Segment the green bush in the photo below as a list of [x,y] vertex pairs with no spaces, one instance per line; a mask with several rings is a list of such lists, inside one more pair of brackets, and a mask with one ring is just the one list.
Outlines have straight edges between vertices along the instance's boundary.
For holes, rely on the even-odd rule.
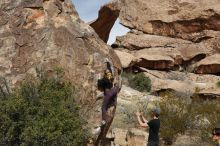
[[210,139],[207,139],[209,136],[211,132],[214,127],[219,127],[220,125],[220,101],[218,100],[204,100],[196,98],[188,105],[188,106],[187,110],[190,116],[188,120],[190,123],[190,119],[192,121],[188,128],[190,129],[194,129],[200,131],[200,137],[203,139],[208,141]]
[[61,81],[56,79],[35,79],[31,78],[23,83],[20,87],[15,89],[5,98],[1,98],[0,103],[0,145],[11,146],[11,145],[16,146],[44,146],[53,146],[57,145],[62,146],[85,146],[88,135],[87,131],[83,128],[85,124],[83,120],[79,114],[79,107],[76,103],[74,99],[74,90],[70,84]]
[[218,127],[220,122],[220,101],[218,100],[204,100],[197,98],[191,100],[177,97],[174,93],[170,92],[166,92],[160,102],[158,103],[161,109],[161,116],[160,114],[161,124],[160,133],[162,138],[167,139],[172,139],[179,134],[183,134],[187,131],[197,131],[198,136],[207,141],[207,142],[211,142],[209,138],[209,136],[213,127]]
[[133,75],[135,74],[127,73],[123,73],[123,79],[124,79],[123,83],[131,87],[132,88],[137,90],[141,92],[147,92],[151,91],[151,79],[150,81],[149,77],[145,76],[144,73],[140,73]]
[[160,131],[161,137],[163,137],[165,139],[172,139],[175,135],[179,134],[183,134],[187,129],[187,125],[189,121],[186,119],[188,119],[187,106],[186,102],[180,98],[176,97],[172,92],[168,92],[164,98],[163,97],[159,103],[159,105],[162,111],[160,116],[161,122],[161,126]]
[[140,74],[136,74],[129,82],[129,85],[133,88],[141,92],[145,91],[147,92],[151,91],[151,80],[147,77],[143,74],[145,73],[138,73]]

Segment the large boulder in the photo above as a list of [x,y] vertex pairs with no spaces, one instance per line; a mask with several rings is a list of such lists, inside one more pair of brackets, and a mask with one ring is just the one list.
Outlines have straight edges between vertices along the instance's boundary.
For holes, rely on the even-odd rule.
[[[17,1],[11,0],[0,1],[0,75],[6,78],[10,86],[18,85],[29,74],[36,76],[37,74],[36,70],[43,72],[47,75],[53,75],[55,68],[61,68],[64,72],[64,78],[69,81],[78,88],[80,93],[79,102],[81,104],[83,117],[87,118],[90,127],[99,123],[101,119],[101,114],[96,110],[101,107],[101,102],[96,103],[96,96],[97,92],[96,84],[98,79],[103,76],[103,73],[106,68],[106,64],[103,62],[107,59],[113,62],[116,83],[120,74],[121,66],[120,61],[114,51],[101,40],[91,27],[84,23],[80,20],[71,0],[21,0]],[[105,136],[114,116],[114,111],[107,122],[107,125],[102,136],[99,140],[100,142]]]
[[167,1],[161,0],[151,0],[147,1],[143,0],[121,0],[120,2],[121,8],[119,17],[123,25],[124,25],[130,28],[134,28],[142,31],[146,33],[154,34],[158,35],[173,36],[184,37],[185,34],[199,32],[203,30],[220,30],[220,9],[219,11],[220,5],[218,0],[207,1],[205,0],[196,1],[198,0],[165,0]]
[[123,68],[127,68],[133,65],[134,63],[135,61],[136,63],[134,56],[131,54],[130,53],[118,50],[115,50],[115,51],[119,58],[121,62]]
[[[129,33],[124,36],[119,37],[118,36],[116,42],[114,44],[115,49],[119,51],[124,52],[129,53],[135,57],[133,60],[140,60],[135,63],[133,63],[128,66],[136,65],[150,69],[166,70],[175,69],[176,69],[176,65],[178,68],[181,66],[186,68],[210,55],[213,51],[213,50],[206,47],[205,48],[203,44],[197,44],[193,43],[190,41],[179,39],[162,36],[151,35],[145,34],[139,34]],[[123,65],[128,60],[122,59],[121,60],[121,56],[120,59]],[[125,48],[126,49],[121,49],[121,48]]]
[[195,72],[197,73],[204,74],[220,74],[220,54],[214,54],[214,55],[207,57],[199,62],[197,63],[197,67]]

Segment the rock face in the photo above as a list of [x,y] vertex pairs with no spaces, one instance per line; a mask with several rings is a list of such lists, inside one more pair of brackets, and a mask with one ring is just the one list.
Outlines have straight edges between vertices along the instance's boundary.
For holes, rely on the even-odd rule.
[[121,47],[116,50],[120,51],[122,47],[127,49],[129,53],[135,56],[136,63],[133,63],[133,65],[136,65],[150,69],[165,70],[175,70],[180,68],[181,67],[188,67],[195,62],[200,60],[204,58],[210,54],[212,50],[209,50],[202,45],[200,44],[195,44],[190,41],[179,39],[172,38],[161,36],[152,35],[144,34],[138,34],[128,33],[126,36],[118,37],[116,42],[113,47],[119,46]]
[[196,73],[198,73],[205,74],[203,73],[209,74],[211,73],[216,74],[220,73],[220,54],[214,54],[214,55],[207,57],[199,62],[197,64]]
[[[106,5],[101,8],[100,12],[107,8],[112,10],[112,13],[119,11],[119,18],[121,24],[131,29],[131,31],[124,36],[117,37],[116,41],[112,46],[116,51],[125,69],[138,71],[154,70],[154,73],[158,71],[165,71],[165,75],[169,71],[173,71],[191,73],[190,76],[198,76],[193,74],[200,74],[201,77],[205,74],[213,74],[211,78],[219,80],[220,69],[219,65],[220,61],[219,59],[220,49],[220,4],[218,0],[214,0],[211,2],[204,0],[196,1],[198,0],[165,0],[167,1],[159,0],[151,0],[147,1],[141,0],[118,0]],[[186,86],[194,88],[198,86],[207,83],[203,81],[199,82],[194,81],[186,83],[173,80],[169,81],[165,79],[161,85],[157,84],[160,82],[154,82],[153,86],[156,88],[172,89],[177,91],[183,89],[181,86]],[[214,85],[208,85],[203,89],[207,91],[214,91],[218,89]],[[179,87],[174,85],[179,84]],[[116,6],[112,6],[113,3]],[[204,94],[208,96],[210,94]]]
[[121,61],[122,65],[123,68],[127,68],[133,65],[131,64],[134,62],[136,62],[134,56],[132,54],[125,52],[117,50],[115,50],[116,54],[117,54]]
[[220,88],[216,87],[216,84],[220,79],[218,76],[212,75],[198,75],[191,73],[186,73],[175,71],[166,72],[162,71],[148,70],[145,69],[145,75],[149,77],[151,79],[152,87],[152,92],[157,93],[161,92],[159,91],[170,90],[175,91],[179,93],[184,97],[193,95],[193,93],[198,92],[197,90],[199,90],[199,95],[200,94],[204,93],[204,98],[206,94],[208,97],[208,93],[212,95],[216,98],[220,96],[218,95],[219,91],[219,89]]
[[[193,0],[194,1],[182,0],[169,0],[165,1],[161,0],[152,0],[148,1],[138,0],[118,0],[105,5],[100,9],[99,18],[91,24],[100,37],[105,41],[109,34],[109,28],[111,28],[114,23],[119,12],[120,23],[125,26],[131,29],[130,33],[122,37],[118,37],[116,41],[112,46],[120,51],[122,50],[133,55],[138,51],[145,50],[144,52],[141,52],[133,58],[132,63],[130,61],[125,63],[126,65],[130,62],[132,66],[136,65],[150,69],[163,70],[176,70],[187,69],[188,71],[198,73],[198,72],[215,74],[219,74],[217,63],[206,65],[199,67],[194,64],[199,61],[207,57],[215,54],[219,54],[220,43],[220,10],[219,12],[220,4],[217,0],[210,2],[203,0],[199,1]],[[94,24],[98,24],[111,21],[107,27],[94,26]],[[106,13],[107,9],[111,16],[115,16],[114,19],[110,19]],[[123,54],[119,52],[116,54]],[[210,70],[208,72],[204,70]]]
[[195,0],[190,1],[188,0],[169,0],[165,1],[161,0],[152,0],[148,1],[140,0],[121,0],[121,6],[120,19],[123,24],[129,27],[151,34],[179,37],[184,38],[187,34],[191,33],[200,32],[204,30],[220,30],[220,24],[219,26],[220,21],[219,0],[214,0],[211,2],[203,0],[199,1]]
[[[0,75],[6,78],[11,86],[14,86],[24,79],[29,74],[36,75],[36,68],[39,70],[44,72],[49,75],[53,74],[55,68],[59,68],[63,69],[65,78],[78,88],[80,88],[80,97],[79,101],[82,106],[83,114],[88,120],[91,127],[99,123],[101,119],[101,115],[96,109],[100,108],[102,102],[96,103],[96,85],[98,78],[102,77],[106,66],[104,61],[107,57],[111,62],[112,60],[115,71],[115,80],[118,81],[118,75],[120,74],[121,66],[119,59],[112,49],[105,44],[91,28],[80,20],[71,0],[21,0],[17,1],[11,0],[4,1],[0,1]],[[107,131],[111,123],[112,118],[107,123],[105,131]],[[112,112],[112,117],[115,115]]]
[[114,1],[115,2],[110,2],[110,3],[105,5],[100,9],[98,19],[93,22],[90,25],[96,32],[103,41],[107,43],[109,36],[111,30],[113,26],[119,15],[119,12],[118,3]]

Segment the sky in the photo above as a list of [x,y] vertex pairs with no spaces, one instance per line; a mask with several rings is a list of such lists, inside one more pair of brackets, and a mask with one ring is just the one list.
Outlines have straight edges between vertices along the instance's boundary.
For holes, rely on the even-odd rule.
[[[101,6],[105,4],[111,0],[72,0],[79,15],[82,20],[86,22],[89,22],[94,20],[97,19],[98,15],[98,12]],[[116,36],[120,36],[125,34],[130,30],[119,24],[119,20],[117,20],[111,31],[108,42],[109,46],[110,45],[115,41],[116,37]]]

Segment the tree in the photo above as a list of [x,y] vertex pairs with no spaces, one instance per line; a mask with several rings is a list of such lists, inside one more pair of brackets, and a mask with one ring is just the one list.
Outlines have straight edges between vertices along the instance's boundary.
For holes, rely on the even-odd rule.
[[0,145],[11,146],[11,145],[16,146],[20,145],[23,146],[52,146],[56,145],[63,146],[82,146],[86,145],[87,140],[89,133],[85,129],[85,124],[84,120],[80,117],[79,112],[79,106],[76,104],[74,94],[75,93],[74,89],[70,84],[54,78],[50,79],[41,78],[37,79],[31,78],[24,82],[20,87],[16,88],[5,98],[1,98],[0,103]]

